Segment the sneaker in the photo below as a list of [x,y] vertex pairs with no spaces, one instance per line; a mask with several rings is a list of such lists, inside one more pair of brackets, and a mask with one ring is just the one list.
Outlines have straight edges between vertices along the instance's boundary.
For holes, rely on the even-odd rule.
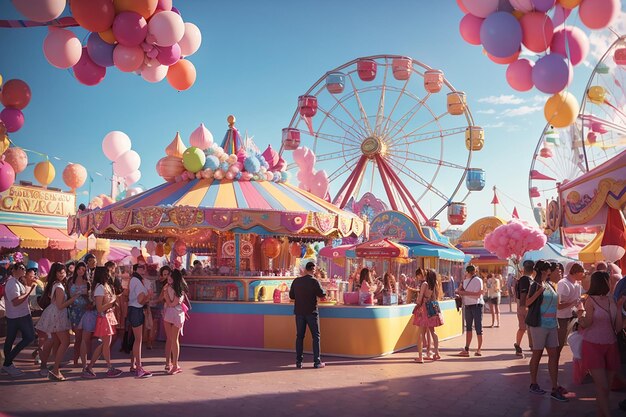
[[314,364],[314,368],[317,369],[323,368],[327,365],[323,362],[319,362]]
[[537,384],[530,384],[529,391],[531,393],[539,395],[542,395],[546,393],[546,391],[540,388],[541,387]]
[[137,368],[133,367],[130,367],[129,372],[132,375],[137,375]]
[[37,365],[41,365],[41,363],[42,363],[39,355],[36,355],[34,359],[34,364]]
[[551,391],[551,398],[560,402],[567,402],[569,401],[558,389]]
[[523,353],[523,351],[520,345],[516,343],[514,343],[514,346],[515,352],[518,356]]
[[561,386],[558,386],[557,391],[563,395],[564,396],[565,396],[570,393],[569,392],[567,389]]
[[464,349],[461,351],[460,351],[458,355],[462,357],[469,357],[470,355],[468,350]]
[[297,362],[296,364],[296,368],[298,369],[302,369],[302,364],[301,362]]
[[124,372],[119,369],[114,368],[110,368],[106,373],[106,377],[109,378],[114,378],[119,376]]
[[136,378],[147,378],[152,377],[152,373],[149,371],[143,369],[143,368],[139,368],[137,369]]
[[97,377],[97,376],[92,370],[88,368],[84,368],[82,372],[81,377],[85,379],[93,379]]
[[10,364],[12,365],[2,367],[2,372],[7,374],[12,377],[19,377],[21,376],[25,373],[13,364]]

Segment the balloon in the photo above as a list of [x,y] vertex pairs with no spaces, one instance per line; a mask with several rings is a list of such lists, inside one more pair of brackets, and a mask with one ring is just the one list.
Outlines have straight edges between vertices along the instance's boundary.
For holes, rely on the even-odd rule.
[[213,136],[211,132],[202,124],[192,132],[190,136],[189,141],[191,145],[200,149],[205,150],[209,148],[213,143]]
[[36,165],[34,171],[34,175],[36,179],[41,185],[46,186],[50,184],[55,178],[56,172],[54,167],[50,161],[46,160],[41,162]]
[[8,132],[15,132],[21,129],[24,123],[24,117],[22,112],[18,109],[10,107],[5,107],[0,113],[0,121],[2,121]]
[[504,12],[496,12],[489,15],[481,25],[480,34],[481,42],[488,53],[496,57],[503,58],[508,57],[517,52],[520,48],[522,37],[522,29],[520,24],[516,18],[511,14]]
[[534,52],[542,53],[550,46],[552,40],[554,28],[552,21],[545,13],[535,12],[530,12],[521,17],[520,22],[522,29],[522,42],[525,47]]
[[499,0],[462,0],[465,7],[471,14],[480,18],[485,18],[496,11],[498,8]]
[[[0,156],[5,153],[5,152],[10,146],[10,142],[7,135],[5,133],[1,139],[0,137]],[[2,129],[6,130],[3,123],[0,120],[0,131],[2,131]]]
[[49,32],[44,41],[43,46],[44,55],[49,63],[56,68],[65,69],[69,68],[75,65],[80,59],[82,51],[82,46],[80,41],[72,31],[51,26],[48,29]]
[[38,271],[40,276],[44,276],[48,275],[49,272],[51,267],[51,261],[46,258],[40,258],[38,261]]
[[180,47],[183,56],[189,56],[195,53],[200,47],[202,38],[200,29],[194,24],[189,22],[184,23],[185,28],[183,36],[178,43]]
[[82,84],[90,86],[96,85],[102,81],[106,74],[106,68],[98,65],[90,58],[86,47],[83,47],[81,57],[77,64],[73,66],[74,74],[77,80]]
[[510,64],[507,68],[506,75],[507,81],[512,88],[518,91],[528,91],[533,88],[534,85],[532,81],[532,69],[535,63],[527,59],[520,59]]
[[183,154],[183,164],[186,169],[191,172],[195,173],[203,169],[206,159],[206,157],[203,151],[196,147],[192,146],[187,148]]
[[144,65],[141,74],[142,78],[147,81],[152,83],[156,83],[162,81],[166,76],[168,71],[168,67],[164,65],[160,65],[157,60],[156,65],[154,64],[150,66]]
[[148,241],[145,246],[146,250],[147,251],[149,255],[154,256],[155,254],[156,249],[157,245],[156,242],[152,241]]
[[509,0],[511,4],[515,9],[525,13],[529,12],[533,10],[534,6],[531,0]]
[[159,160],[157,170],[160,176],[162,176],[165,180],[170,182],[173,181],[176,176],[180,175],[184,172],[185,168],[184,169],[182,158],[177,157],[173,156],[167,156]]
[[130,174],[134,171],[138,170],[141,163],[141,159],[138,153],[133,150],[129,150],[123,154],[117,159],[113,162],[113,170],[116,176],[124,177]]
[[28,158],[25,152],[21,148],[17,147],[11,147],[6,150],[4,154],[5,162],[9,163],[13,168],[16,174],[22,173],[26,167],[28,163]]
[[113,60],[116,68],[124,72],[132,72],[138,70],[142,65],[144,61],[144,54],[142,48],[139,46],[127,46],[118,44],[113,51]]
[[137,13],[143,17],[147,20],[154,14],[157,8],[158,0],[114,0],[115,9],[116,13],[128,11]]
[[158,256],[164,256],[164,244],[162,243],[158,243],[156,246],[155,251],[155,255]]
[[70,0],[70,8],[72,15],[80,26],[91,32],[103,32],[111,28],[115,15],[113,0]]
[[111,131],[103,138],[102,145],[102,149],[104,154],[110,161],[114,161],[118,159],[121,155],[131,150],[131,141],[129,137],[124,132],[118,131]]
[[12,186],[15,181],[16,174],[12,166],[6,161],[0,160],[0,192],[4,192]]
[[203,169],[207,170],[205,169],[215,170],[219,167],[220,163],[219,159],[217,157],[213,155],[208,155],[210,156],[206,157],[205,162],[203,166]]
[[464,5],[462,0],[456,0],[458,6],[464,14],[470,13],[469,12],[465,5]]
[[75,164],[68,164],[63,171],[62,176],[64,182],[72,191],[83,186],[85,182],[87,177],[87,172],[83,165],[73,163]]
[[502,58],[496,57],[490,54],[487,54],[488,58],[496,64],[507,65],[517,60],[521,52],[521,49],[511,56]]
[[185,31],[185,26],[181,16],[172,11],[163,11],[154,15],[148,24],[148,28],[150,43],[154,43],[159,46],[169,46],[179,42],[184,35]]
[[562,27],[554,31],[554,35],[550,46],[551,50],[551,53],[558,53],[569,58],[571,65],[575,66],[584,61],[589,51],[590,46],[588,37],[580,28],[573,26],[568,26],[566,27]]
[[262,241],[261,246],[261,250],[264,256],[271,259],[275,258],[279,256],[281,251],[281,243],[278,239],[270,237],[271,238],[266,238]]
[[569,83],[572,70],[563,56],[556,53],[551,53],[540,58],[535,64],[532,70],[532,80],[536,88],[545,93],[554,94],[563,90]]
[[576,7],[580,4],[582,0],[558,0],[558,2],[563,8],[568,9],[572,9]]
[[25,108],[29,104],[31,97],[31,91],[27,83],[19,79],[12,79],[5,82],[1,91],[0,100],[5,107],[12,107],[20,110]]
[[166,11],[170,11],[172,8],[172,0],[158,0],[157,5],[157,10]]
[[187,250],[186,243],[182,240],[178,239],[174,244],[174,251],[177,256],[183,256],[186,254]]
[[107,43],[112,45],[116,44],[117,41],[113,33],[112,28],[109,29],[105,31],[99,32],[98,31],[98,35]]
[[139,14],[134,12],[121,12],[115,16],[112,28],[114,36],[121,45],[130,46],[138,46],[145,40],[148,29],[146,19]]
[[168,47],[158,47],[158,53],[156,58],[161,65],[170,66],[176,63],[181,57],[181,47],[176,43]]
[[169,67],[167,75],[167,79],[170,85],[177,90],[182,91],[186,90],[194,84],[196,79],[196,71],[194,65],[189,61],[185,59],[180,59],[177,63]]
[[30,20],[38,22],[46,22],[58,18],[62,13],[65,8],[66,0],[12,0],[12,3],[19,12]]
[[571,13],[571,11],[572,10],[563,8],[561,5],[556,5],[554,13],[552,17],[552,21],[554,26],[557,27],[564,23],[565,21]]
[[103,40],[98,33],[90,33],[87,43],[87,48],[89,56],[95,64],[104,67],[109,67],[114,65],[113,58],[113,54],[114,46]]
[[466,14],[461,20],[459,26],[460,33],[463,39],[468,43],[472,45],[481,45],[480,34],[480,29],[484,19],[475,16],[471,14]]
[[131,185],[136,183],[137,182],[138,182],[141,177],[141,173],[138,169],[125,176],[125,184],[127,188]]
[[579,105],[574,95],[568,92],[561,92],[554,95],[547,100],[544,109],[544,115],[548,123],[557,128],[561,128],[569,126],[574,123],[579,111]]
[[532,0],[532,3],[534,7],[534,9],[540,12],[546,12],[555,6],[556,0]]
[[602,29],[609,26],[616,20],[620,13],[621,0],[583,0],[580,4],[578,10],[579,16],[583,24],[590,29]]
[[131,188],[127,188],[126,192],[126,196],[129,197],[139,194],[143,192],[143,189],[140,187],[133,187]]

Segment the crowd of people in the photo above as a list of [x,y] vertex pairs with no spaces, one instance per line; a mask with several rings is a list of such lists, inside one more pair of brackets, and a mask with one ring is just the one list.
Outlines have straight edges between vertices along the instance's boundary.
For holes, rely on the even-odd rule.
[[[74,366],[82,368],[81,377],[86,378],[98,378],[93,368],[103,355],[107,370],[105,376],[112,378],[119,376],[124,372],[111,365],[111,348],[114,341],[121,340],[121,351],[125,351],[131,355],[129,372],[139,378],[148,378],[153,374],[143,367],[141,354],[144,339],[150,349],[162,322],[166,337],[165,352],[165,372],[172,375],[182,372],[178,359],[180,351],[179,336],[182,332],[189,305],[187,298],[187,285],[180,270],[164,266],[159,269],[157,277],[150,277],[144,260],[140,257],[137,264],[133,265],[130,279],[126,283],[116,272],[118,267],[112,262],[106,262],[104,266],[96,266],[96,258],[91,254],[87,254],[82,262],[52,263],[41,293],[37,298],[37,304],[43,310],[35,325],[29,300],[37,291],[38,283],[37,268],[28,268],[21,262],[16,262],[9,266],[9,274],[4,286],[4,300],[7,325],[7,334],[3,350],[4,360],[0,373],[19,378],[23,373],[13,362],[21,350],[37,340],[37,347],[33,353],[33,359],[40,367],[40,375],[54,381],[64,381],[65,377],[61,371],[65,355],[71,344],[73,334],[72,356]],[[17,334],[21,332],[21,340],[14,346]],[[99,341],[96,349],[92,347],[94,339]]]

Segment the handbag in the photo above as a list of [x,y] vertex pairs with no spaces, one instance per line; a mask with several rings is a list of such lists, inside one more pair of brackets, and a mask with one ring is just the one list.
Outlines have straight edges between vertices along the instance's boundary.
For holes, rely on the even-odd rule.
[[458,295],[455,295],[454,299],[457,311],[461,311],[460,310],[462,306],[462,296],[457,294]]
[[[539,327],[541,323],[541,305],[543,298],[543,293],[529,306],[525,321],[526,325],[533,327]],[[528,297],[531,297],[538,289],[538,285],[535,281],[531,285],[531,289],[529,290]]]
[[44,310],[51,304],[51,300],[50,295],[46,292],[45,291],[42,295],[37,297],[37,303],[39,307],[43,310]]
[[439,304],[437,300],[430,300],[426,302],[426,306],[427,316],[430,318],[438,315],[442,313],[441,312]]

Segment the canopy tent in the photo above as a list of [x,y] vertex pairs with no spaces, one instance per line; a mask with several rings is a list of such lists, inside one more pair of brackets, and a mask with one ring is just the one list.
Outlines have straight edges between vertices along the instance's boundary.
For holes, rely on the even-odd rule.
[[461,251],[457,249],[441,247],[425,244],[414,244],[406,242],[404,243],[409,249],[409,257],[436,257],[440,259],[454,261],[459,261],[464,262],[466,259],[466,255]]
[[407,258],[409,255],[409,248],[405,245],[394,242],[386,238],[382,238],[362,243],[355,246],[354,250],[356,257],[365,258]]
[[589,244],[579,251],[578,256],[579,260],[586,263],[594,263],[599,262],[604,260],[601,250],[601,243],[604,233],[605,232],[599,232],[593,240]]
[[577,259],[569,257],[565,253],[563,246],[553,243],[548,242],[541,250],[529,251],[523,256],[523,260],[530,260],[534,261],[541,260],[549,260],[558,262],[564,265],[569,262],[576,261]]

